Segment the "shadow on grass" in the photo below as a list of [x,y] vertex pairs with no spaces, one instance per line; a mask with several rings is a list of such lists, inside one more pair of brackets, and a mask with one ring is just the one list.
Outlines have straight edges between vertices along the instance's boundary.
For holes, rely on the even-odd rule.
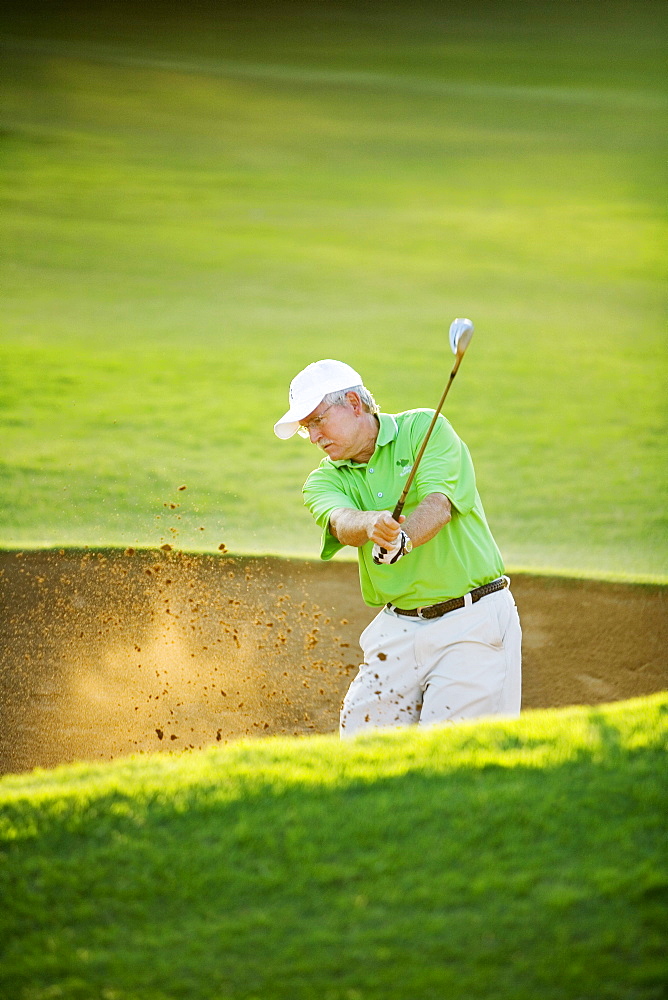
[[[616,763],[596,762],[584,755],[555,768],[484,766],[437,774],[417,772],[370,782],[357,780],[334,787],[275,786],[251,775],[230,787],[222,769],[218,781],[182,788],[177,794],[112,792],[45,803],[26,820],[18,804],[14,820],[25,836],[7,844],[4,888],[2,997],[46,998],[52,996],[134,998],[350,998],[463,997],[514,998],[599,996],[658,1000],[668,968],[662,947],[666,908],[665,842],[662,831],[666,794],[660,751],[625,752],[603,715],[596,722]],[[61,994],[44,992],[58,984]]]

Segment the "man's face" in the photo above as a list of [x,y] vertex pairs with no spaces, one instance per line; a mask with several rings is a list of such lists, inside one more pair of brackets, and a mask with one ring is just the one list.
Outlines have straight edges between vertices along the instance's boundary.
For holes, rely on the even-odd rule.
[[355,393],[350,393],[348,399],[342,404],[326,405],[322,403],[299,424],[308,432],[310,441],[319,447],[334,461],[349,459],[361,461],[368,461],[369,433],[368,422],[363,418],[367,415]]

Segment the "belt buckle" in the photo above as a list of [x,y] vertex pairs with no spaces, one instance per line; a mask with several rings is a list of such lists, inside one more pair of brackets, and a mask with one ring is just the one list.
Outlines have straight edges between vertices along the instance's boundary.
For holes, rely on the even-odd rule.
[[423,610],[423,607],[418,607],[416,610],[417,616],[419,619],[424,620],[429,620],[422,614]]

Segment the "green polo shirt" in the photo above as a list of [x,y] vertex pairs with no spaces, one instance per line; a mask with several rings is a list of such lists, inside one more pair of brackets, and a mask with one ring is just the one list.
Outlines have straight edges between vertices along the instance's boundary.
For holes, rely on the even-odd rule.
[[[370,541],[358,549],[360,577],[363,600],[370,606],[381,606],[389,602],[406,609],[429,605],[457,597],[502,575],[504,571],[502,558],[490,531],[476,486],[474,469],[468,449],[445,418],[440,414],[405,502],[404,514],[409,515],[426,496],[434,492],[446,494],[452,505],[452,519],[430,541],[418,547],[393,565],[375,565]],[[304,502],[323,531],[321,558],[327,561],[343,546],[329,531],[329,519],[335,509],[342,507],[368,511],[393,510],[434,413],[427,408],[392,415],[379,414],[380,425],[374,453],[369,462],[333,461],[326,457],[310,475],[303,488]]]

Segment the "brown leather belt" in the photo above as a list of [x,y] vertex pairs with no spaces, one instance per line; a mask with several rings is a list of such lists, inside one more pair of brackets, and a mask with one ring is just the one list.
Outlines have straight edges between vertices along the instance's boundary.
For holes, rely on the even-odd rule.
[[[444,602],[429,606],[403,610],[389,603],[385,606],[400,615],[425,619],[439,618],[451,611],[463,608],[468,603],[465,597],[460,597]],[[509,579],[505,576],[473,590],[466,596],[470,598],[470,603],[475,603],[485,596],[503,589],[509,586]]]

